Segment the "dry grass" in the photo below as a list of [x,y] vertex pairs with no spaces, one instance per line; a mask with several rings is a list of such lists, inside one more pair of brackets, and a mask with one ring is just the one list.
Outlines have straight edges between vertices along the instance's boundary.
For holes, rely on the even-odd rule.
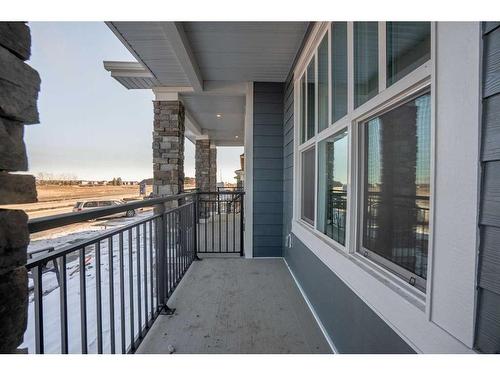
[[[38,201],[41,202],[57,201],[70,199],[91,198],[113,196],[117,196],[130,197],[139,196],[139,185],[107,186],[86,186],[70,185],[66,186],[50,185],[37,185]],[[153,186],[147,186],[146,189],[148,195],[151,191]]]

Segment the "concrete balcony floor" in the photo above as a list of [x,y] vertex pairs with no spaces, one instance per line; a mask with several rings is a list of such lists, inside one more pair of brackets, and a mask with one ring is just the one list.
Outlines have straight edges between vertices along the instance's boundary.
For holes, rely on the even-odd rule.
[[330,348],[319,327],[282,259],[250,259],[222,257],[205,257],[202,261],[193,263],[169,301],[169,306],[177,309],[173,316],[160,315],[138,349],[136,353],[169,353],[169,346],[173,347],[176,353],[202,354],[209,353],[254,353],[267,354],[290,353],[331,353]]

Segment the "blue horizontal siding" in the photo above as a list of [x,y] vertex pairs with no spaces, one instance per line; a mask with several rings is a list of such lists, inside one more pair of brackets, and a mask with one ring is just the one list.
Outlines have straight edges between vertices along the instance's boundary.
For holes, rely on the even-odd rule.
[[282,255],[283,189],[283,83],[263,83],[255,82],[254,87],[253,144],[253,253],[255,257],[273,257]]

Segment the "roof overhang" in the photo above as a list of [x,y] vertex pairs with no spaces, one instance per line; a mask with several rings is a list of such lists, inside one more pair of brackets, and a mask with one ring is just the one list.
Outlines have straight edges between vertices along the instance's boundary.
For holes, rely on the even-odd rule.
[[184,102],[188,121],[186,133],[188,138],[193,140],[197,137],[209,137],[219,146],[243,145],[244,135],[245,101],[247,82],[285,82],[308,27],[308,22],[106,22],[117,37],[138,61],[134,62],[122,62],[110,61],[104,62],[105,69],[111,72],[111,76],[128,89],[154,89],[157,100],[168,100],[175,97]]

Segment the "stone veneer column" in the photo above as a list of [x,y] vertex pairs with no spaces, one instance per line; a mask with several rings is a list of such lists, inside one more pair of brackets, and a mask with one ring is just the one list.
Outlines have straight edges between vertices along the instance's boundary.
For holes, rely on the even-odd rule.
[[196,140],[195,155],[195,172],[196,188],[201,192],[205,192],[210,191],[210,139],[200,139]]
[[210,147],[210,160],[209,181],[209,185],[210,191],[215,191],[217,190],[216,185],[217,187],[217,149],[215,145],[216,144],[211,144]]
[[[38,123],[37,99],[40,86],[40,79],[38,73],[24,62],[30,58],[31,37],[29,28],[24,22],[0,22],[0,205],[37,202],[35,179],[32,175],[11,174],[10,172],[27,170],[28,166],[25,146],[23,141],[24,125]],[[29,234],[27,226],[27,215],[21,210],[0,209],[0,353],[14,353],[22,342],[27,323],[28,289],[27,272],[25,266],[27,258],[27,247],[29,243]]]
[[[165,196],[178,194],[184,192],[184,152],[185,110],[181,101],[177,100],[169,101],[154,101],[154,120],[153,143],[153,192],[155,196]],[[177,202],[169,202],[166,207],[177,207]]]

